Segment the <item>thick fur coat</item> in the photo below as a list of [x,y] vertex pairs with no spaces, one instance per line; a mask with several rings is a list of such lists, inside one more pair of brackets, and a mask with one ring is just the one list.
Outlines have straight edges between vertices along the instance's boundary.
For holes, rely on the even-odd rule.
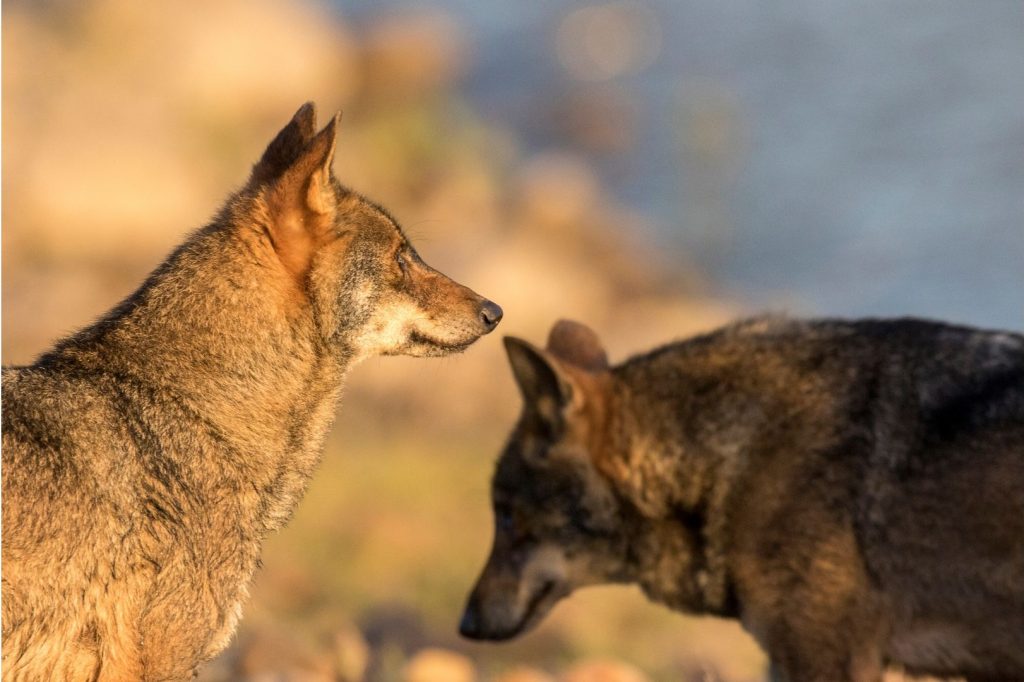
[[496,326],[502,310],[423,263],[393,219],[381,208],[337,183],[331,171],[338,117],[317,133],[313,105],[305,105],[270,144],[245,186],[230,198],[212,223],[193,234],[131,296],[95,324],[63,340],[30,366],[6,368],[3,374],[3,680],[183,680],[224,647],[235,630],[265,535],[286,522],[315,470],[346,372],[362,358],[382,354],[441,355],[461,350]]
[[888,665],[921,674],[965,676],[969,680],[1024,680],[1024,336],[910,319],[861,321],[760,319],[661,348],[611,368],[594,333],[577,323],[558,323],[544,351],[518,339],[505,339],[510,361],[525,401],[524,411],[498,463],[493,482],[495,537],[491,556],[469,600],[461,630],[469,638],[510,638],[535,625],[555,603],[579,586],[606,582],[637,583],[651,599],[683,612],[738,618],[769,653],[774,680],[789,682],[877,682]]

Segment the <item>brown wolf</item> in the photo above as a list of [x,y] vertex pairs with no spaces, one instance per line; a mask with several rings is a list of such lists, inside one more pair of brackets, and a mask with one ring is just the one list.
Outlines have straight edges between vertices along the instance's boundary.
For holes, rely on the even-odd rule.
[[502,309],[424,264],[388,212],[338,183],[331,170],[338,115],[317,133],[313,105],[307,103],[269,145],[245,186],[230,198],[213,222],[192,235],[128,298],[95,324],[60,342],[32,365],[3,370],[2,616],[3,680],[182,680],[226,645],[236,626],[264,536],[287,521],[317,463],[345,373],[360,359],[377,354],[443,355],[462,350],[497,326]]
[[497,465],[492,491],[496,523],[493,550],[467,605],[460,630],[468,638],[506,640],[535,625],[556,602],[579,586],[606,582],[637,583],[650,598],[677,610],[738,618],[768,652],[775,681],[877,682],[887,664],[920,674],[959,674],[973,680],[1024,681],[1024,336],[915,320],[809,321],[761,319],[664,347],[611,368],[593,332],[573,322],[556,324],[545,351],[518,339],[506,339],[507,352],[526,407]]

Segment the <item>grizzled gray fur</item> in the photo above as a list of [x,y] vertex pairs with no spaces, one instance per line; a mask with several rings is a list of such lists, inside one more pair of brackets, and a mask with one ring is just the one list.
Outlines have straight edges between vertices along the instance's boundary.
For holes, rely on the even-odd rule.
[[506,339],[507,353],[526,404],[492,479],[495,531],[493,550],[467,606],[460,631],[470,638],[501,640],[534,626],[555,603],[579,586],[609,582],[638,584],[650,598],[681,612],[738,618],[770,655],[773,680],[792,682],[877,682],[888,665],[918,674],[961,675],[972,681],[1024,681],[1024,336],[913,319],[799,321],[769,318],[753,320],[660,348],[611,368],[594,333],[577,323],[560,322],[543,350],[517,339]]

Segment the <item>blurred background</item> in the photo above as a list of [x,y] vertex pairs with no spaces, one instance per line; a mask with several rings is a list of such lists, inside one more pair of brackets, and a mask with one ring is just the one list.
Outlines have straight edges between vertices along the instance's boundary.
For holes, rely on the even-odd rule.
[[[1018,330],[1024,326],[1024,5],[1018,2],[779,0],[625,0],[609,2],[441,0],[425,3],[239,0],[140,3],[129,0],[6,1],[3,5],[3,362],[26,363],[60,336],[86,324],[128,294],[188,231],[205,223],[301,102],[315,99],[322,117],[345,110],[335,169],[342,181],[378,200],[398,217],[427,261],[504,306],[502,332],[540,342],[559,316],[584,320],[601,334],[613,360],[763,310],[810,315],[917,315]],[[442,360],[374,359],[354,369],[321,468],[289,527],[270,538],[242,627],[231,648],[203,670],[201,680],[368,680],[537,682],[748,681],[765,679],[765,659],[735,623],[673,615],[628,588],[588,588],[557,607],[543,627],[509,645],[470,645],[455,634],[461,607],[491,543],[488,475],[519,407],[498,337],[487,337],[460,357]]]

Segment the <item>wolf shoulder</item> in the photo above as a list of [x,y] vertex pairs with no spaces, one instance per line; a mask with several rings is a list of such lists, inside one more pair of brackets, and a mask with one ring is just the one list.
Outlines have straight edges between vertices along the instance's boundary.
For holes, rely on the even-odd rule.
[[117,477],[103,476],[101,469],[113,467],[134,443],[117,400],[91,378],[32,366],[3,368],[2,379],[3,488],[5,496],[23,494],[46,495],[50,492],[78,490],[104,478],[108,487]]
[[[936,451],[948,449],[981,456],[985,450],[1000,446],[1018,459],[1024,459],[1024,335],[1007,331],[985,330],[915,319],[899,319],[887,321],[866,320],[854,326],[865,341],[854,344],[862,348],[859,364],[860,374],[872,383],[874,432],[881,440],[880,445],[899,449],[913,446]],[[885,443],[887,435],[897,442]]]

